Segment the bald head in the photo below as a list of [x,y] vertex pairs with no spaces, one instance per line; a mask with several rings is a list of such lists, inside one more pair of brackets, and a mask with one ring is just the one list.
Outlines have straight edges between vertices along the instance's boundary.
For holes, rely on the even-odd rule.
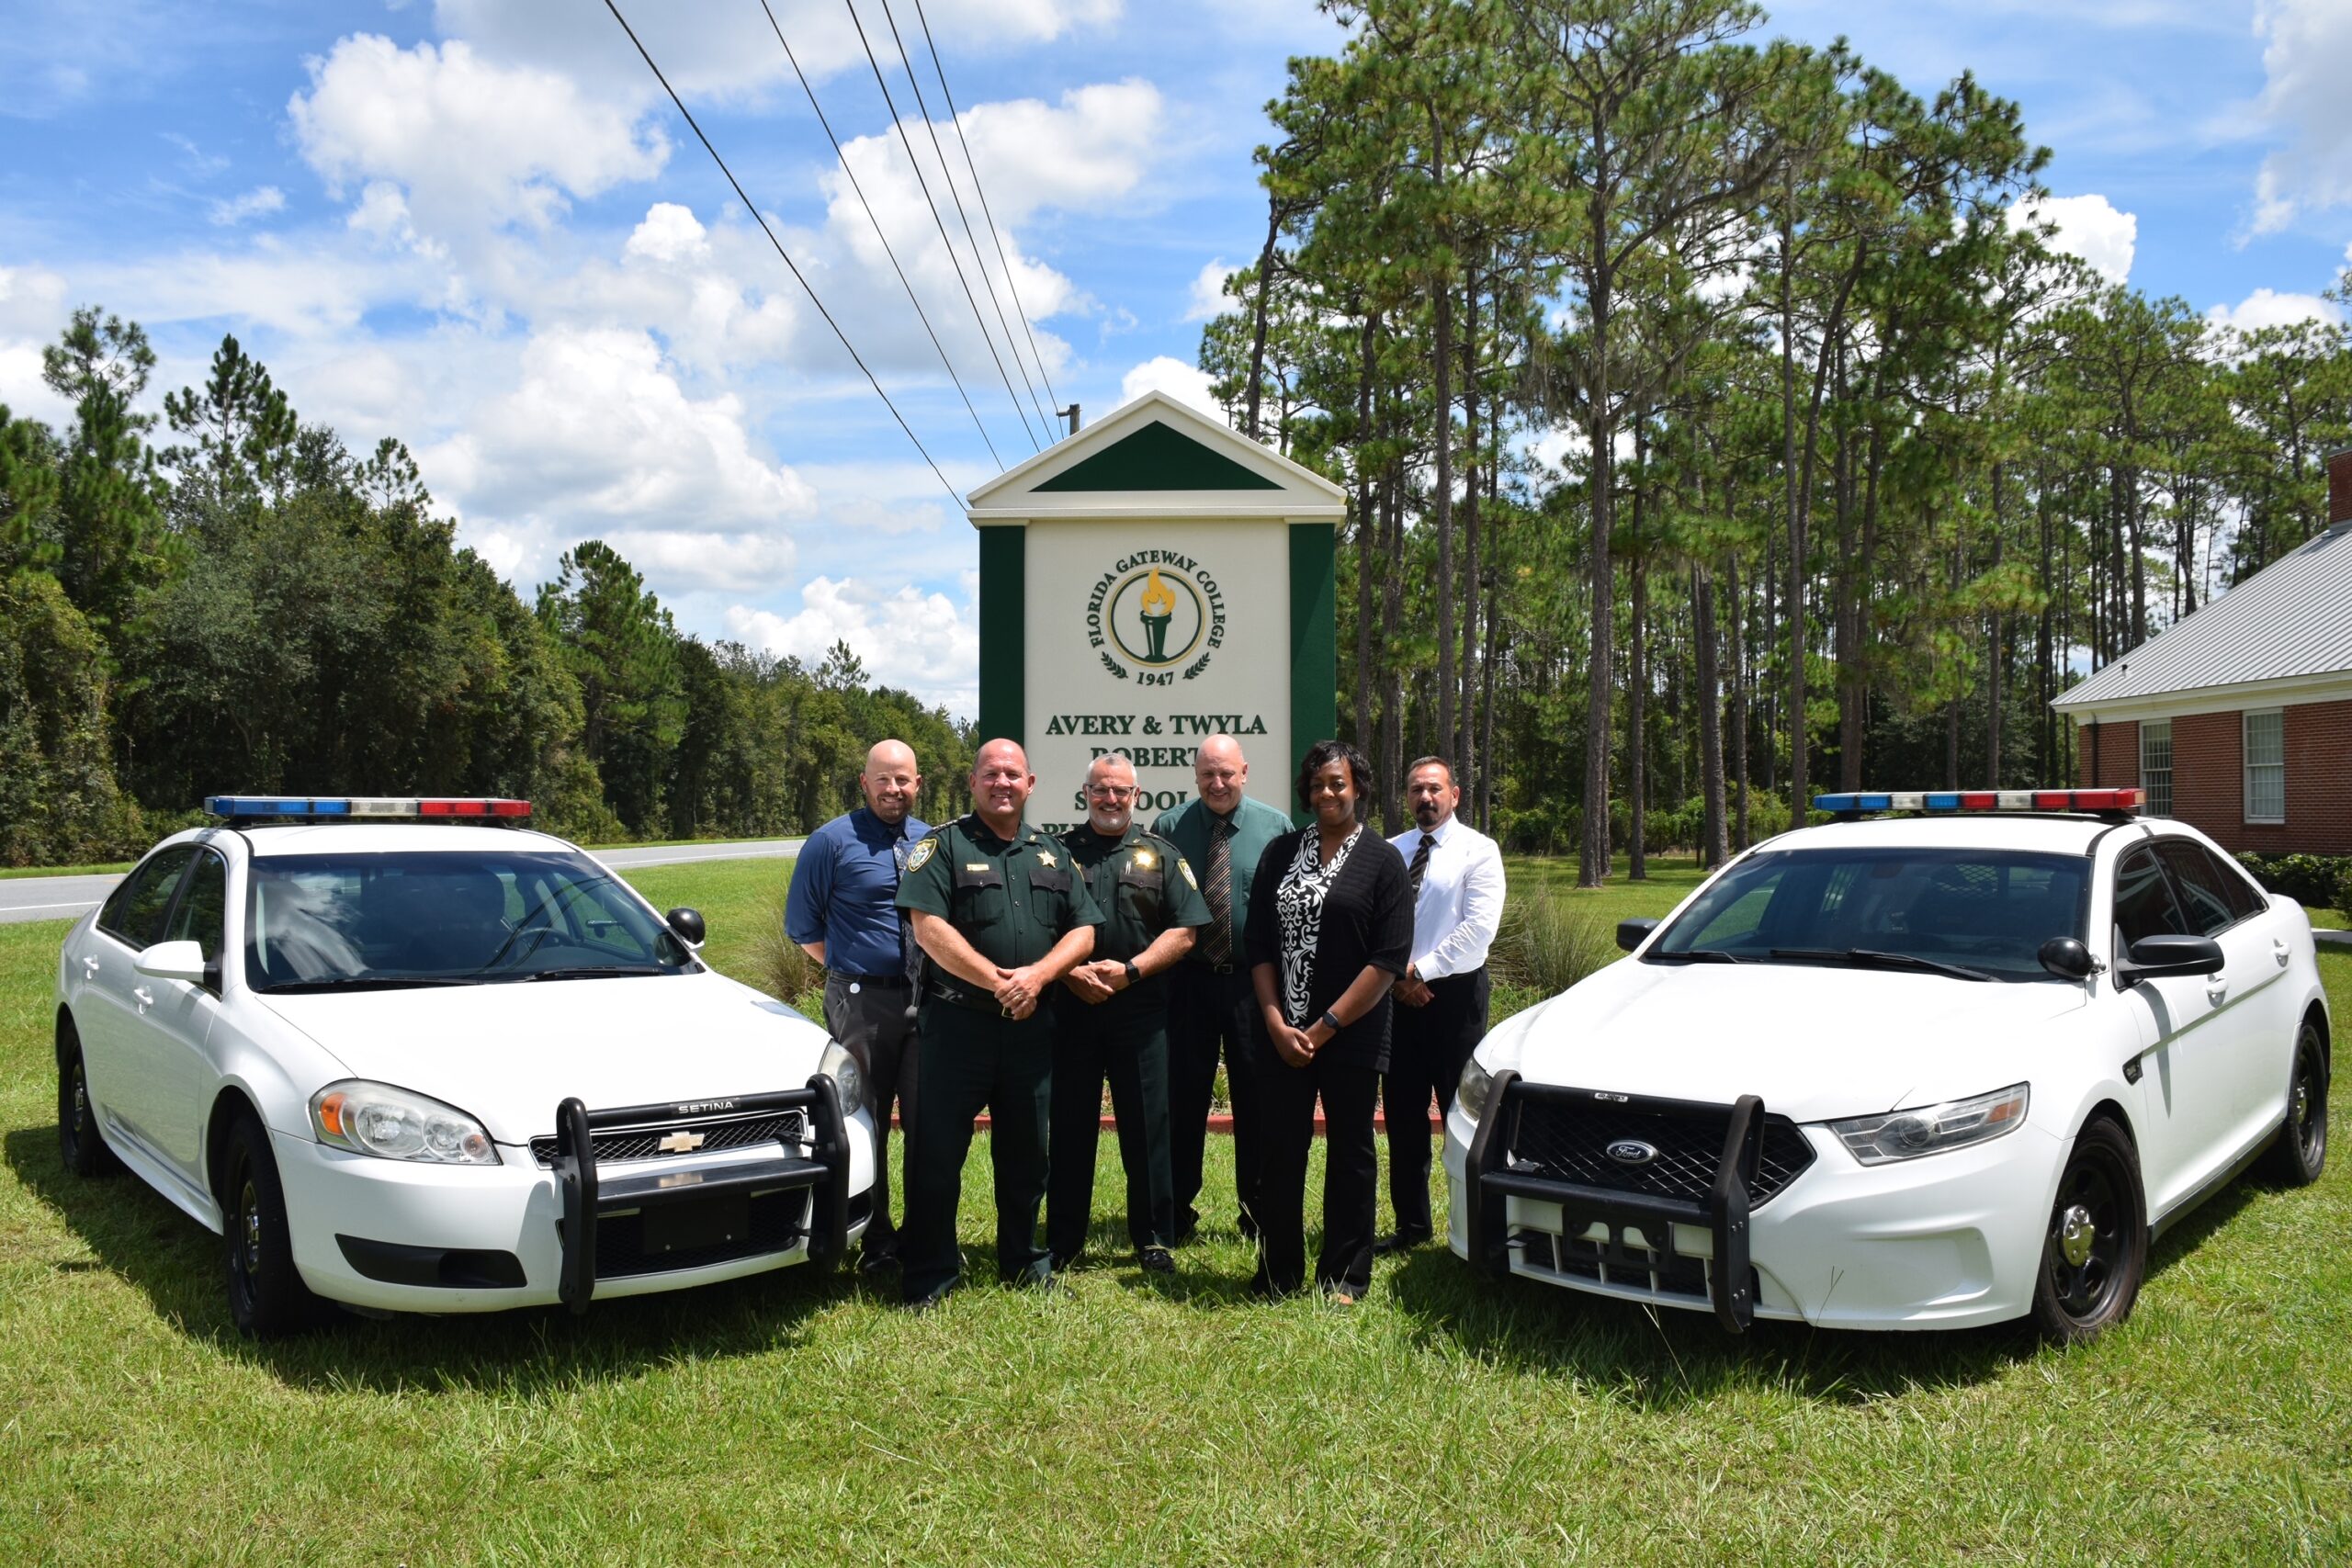
[[1210,737],[1196,750],[1194,767],[1196,786],[1202,802],[1213,812],[1224,817],[1235,810],[1242,797],[1248,776],[1248,765],[1239,743],[1227,734]]
[[884,823],[894,826],[905,820],[920,795],[921,781],[916,757],[910,746],[890,738],[870,747],[859,784],[869,808]]
[[999,738],[985,742],[977,752],[971,781],[976,810],[993,833],[1009,840],[1018,829],[1023,808],[1035,782],[1023,746],[1013,740]]

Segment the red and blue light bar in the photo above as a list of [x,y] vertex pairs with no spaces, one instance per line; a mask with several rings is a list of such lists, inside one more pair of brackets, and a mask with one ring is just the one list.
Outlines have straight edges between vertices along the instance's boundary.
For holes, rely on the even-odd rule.
[[239,795],[213,795],[205,800],[206,812],[222,818],[285,818],[312,819],[508,819],[528,818],[533,810],[528,800],[492,797],[300,797]]
[[2137,812],[2144,804],[2143,792],[2137,788],[1981,790],[1911,792],[1852,792],[1815,795],[1814,808],[1841,814],[1894,811],[1942,812]]

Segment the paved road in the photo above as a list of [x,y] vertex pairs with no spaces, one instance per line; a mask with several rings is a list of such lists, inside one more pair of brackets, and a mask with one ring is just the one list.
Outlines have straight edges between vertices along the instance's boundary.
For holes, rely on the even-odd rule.
[[[102,901],[120,879],[117,874],[0,879],[0,923],[74,919]],[[609,849],[592,852],[605,865],[621,871],[651,866],[749,858],[789,857],[796,855],[805,840],[796,839],[702,843],[656,847]]]

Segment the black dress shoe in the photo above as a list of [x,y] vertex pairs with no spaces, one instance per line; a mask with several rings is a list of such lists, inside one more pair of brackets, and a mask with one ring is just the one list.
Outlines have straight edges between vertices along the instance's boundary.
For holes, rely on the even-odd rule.
[[1050,1268],[1057,1274],[1069,1270],[1077,1267],[1084,1256],[1082,1250],[1066,1253],[1057,1252],[1050,1256]]
[[1176,1267],[1170,1253],[1167,1248],[1154,1247],[1143,1249],[1139,1255],[1139,1264],[1144,1272],[1171,1276],[1175,1274]]
[[861,1276],[873,1277],[897,1270],[900,1265],[895,1248],[866,1248],[862,1250],[857,1267]]
[[1374,1244],[1373,1251],[1376,1256],[1383,1256],[1407,1251],[1426,1244],[1433,1239],[1433,1233],[1426,1232],[1418,1233],[1402,1232],[1379,1238]]

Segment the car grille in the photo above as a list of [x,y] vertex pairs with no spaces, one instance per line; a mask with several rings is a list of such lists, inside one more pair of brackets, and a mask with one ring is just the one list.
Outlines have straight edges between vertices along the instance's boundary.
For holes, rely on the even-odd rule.
[[643,1233],[644,1210],[600,1215],[594,1230],[597,1279],[604,1280],[702,1268],[787,1250],[804,1236],[811,1192],[808,1188],[760,1193],[749,1199],[749,1234],[743,1237],[702,1247],[651,1253],[645,1251]]
[[[806,1116],[798,1108],[731,1116],[682,1118],[653,1123],[596,1130],[590,1134],[595,1162],[600,1165],[699,1155],[774,1143],[796,1149],[806,1140]],[[550,1134],[535,1137],[529,1142],[533,1157],[542,1168],[554,1167],[558,1140]],[[703,1141],[691,1149],[662,1149],[662,1140],[682,1132],[700,1134]]]
[[[1589,1238],[1562,1236],[1538,1229],[1521,1228],[1514,1234],[1513,1246],[1529,1269],[1572,1281],[1589,1281],[1703,1306],[1710,1302],[1709,1263],[1706,1259],[1652,1251],[1647,1269],[1610,1262],[1600,1244]],[[1760,1280],[1752,1268],[1749,1272],[1750,1300],[1757,1300]]]
[[[1518,1119],[1509,1150],[1510,1168],[1585,1187],[1703,1203],[1710,1193],[1728,1131],[1730,1108],[1707,1106],[1665,1111],[1615,1105],[1604,1100],[1567,1100],[1523,1091],[1516,1098]],[[1765,1117],[1758,1173],[1748,1185],[1751,1210],[1767,1202],[1815,1160],[1814,1147],[1796,1125],[1784,1117]],[[1624,1165],[1604,1153],[1611,1143],[1631,1138],[1656,1147],[1657,1158],[1646,1165]]]

